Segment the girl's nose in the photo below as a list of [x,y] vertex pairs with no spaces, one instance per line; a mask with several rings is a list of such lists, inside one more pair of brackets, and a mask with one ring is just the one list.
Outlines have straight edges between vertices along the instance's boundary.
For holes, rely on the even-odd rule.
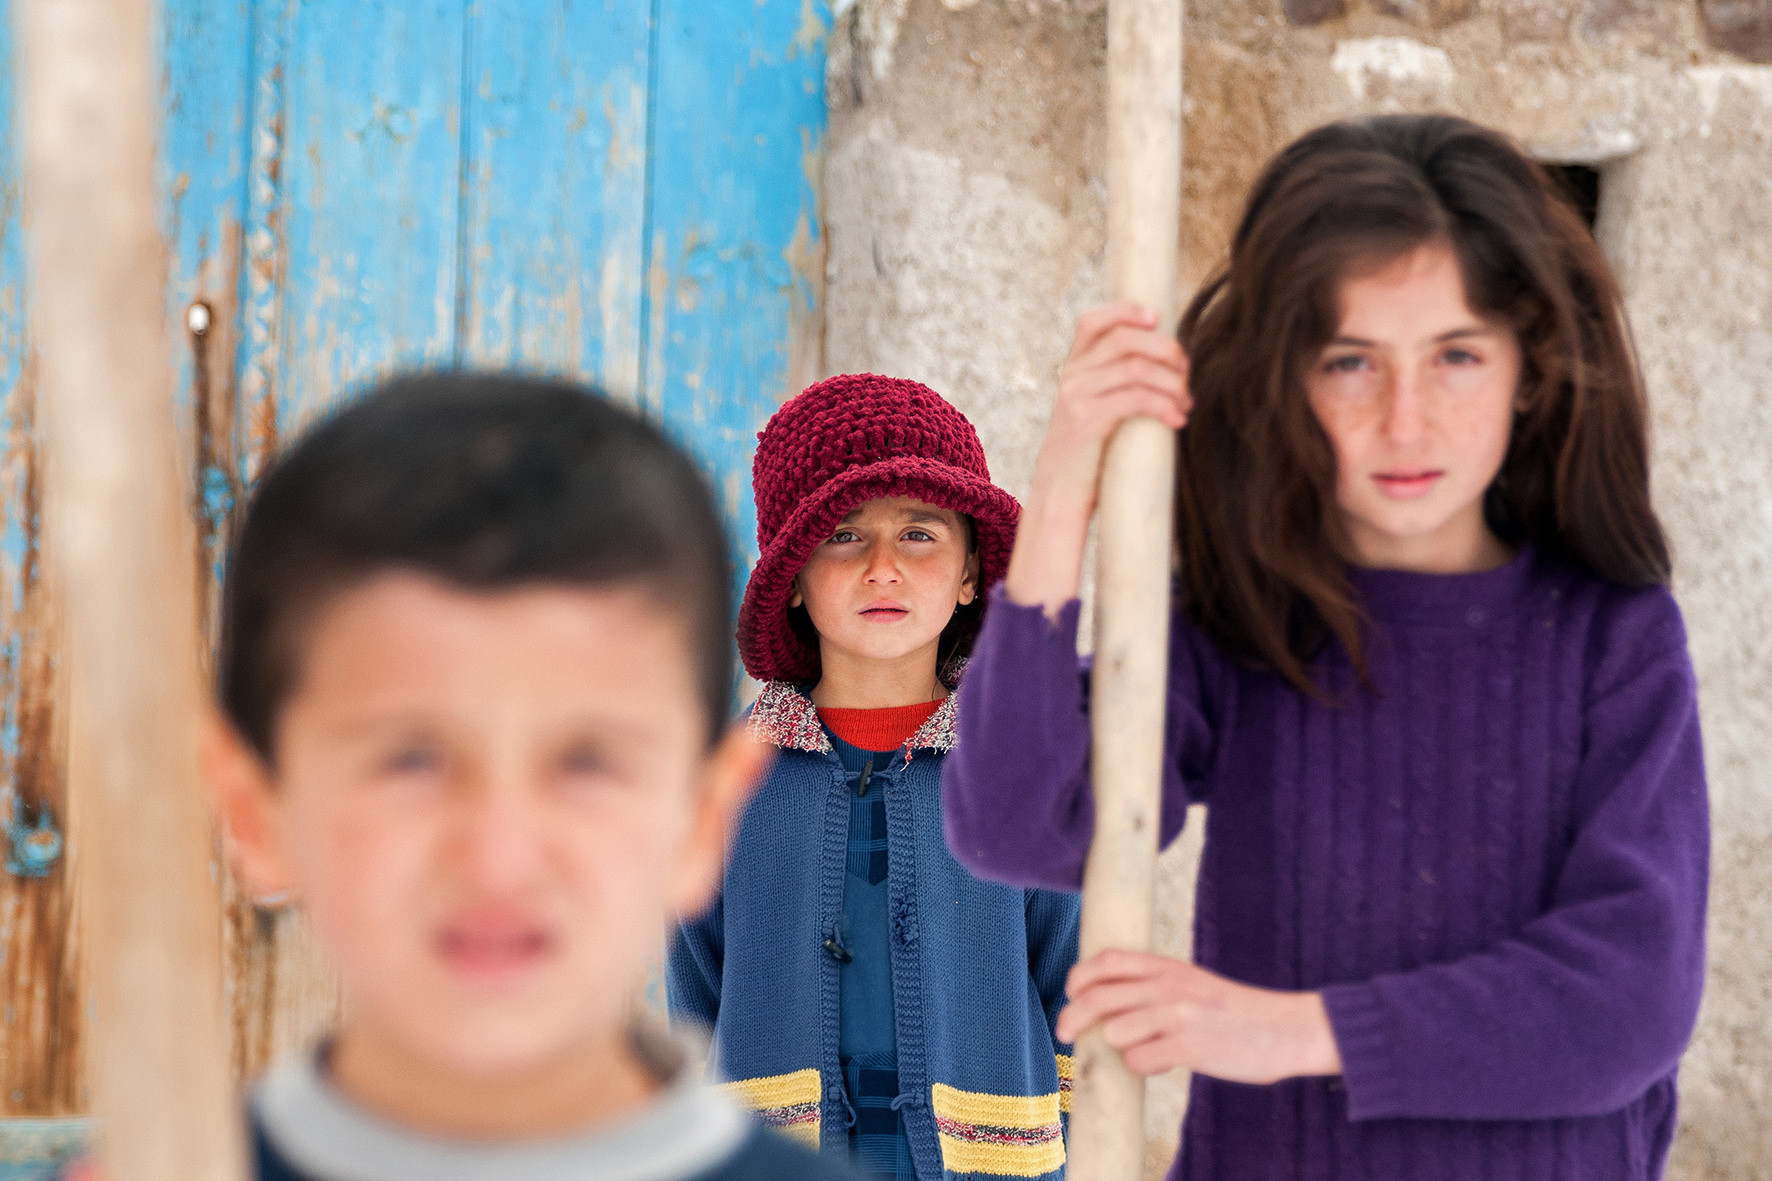
[[896,555],[890,545],[875,543],[870,546],[867,557],[866,580],[871,583],[896,583],[900,578],[900,571],[896,562]]
[[1384,402],[1383,434],[1392,443],[1408,443],[1419,437],[1425,426],[1422,377],[1418,374],[1410,371],[1400,371],[1391,379]]

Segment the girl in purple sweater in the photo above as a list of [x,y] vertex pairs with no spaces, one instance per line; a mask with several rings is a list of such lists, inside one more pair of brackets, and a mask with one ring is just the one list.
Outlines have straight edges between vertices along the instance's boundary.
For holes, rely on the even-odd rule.
[[1080,568],[1104,440],[1125,417],[1148,414],[1181,428],[1176,607],[1172,626],[1162,840],[1174,839],[1190,801],[1209,804],[1192,962],[1110,951],[1073,970],[1061,1039],[1099,1024],[1135,1071],[1196,1071],[1175,1179],[1642,1179],[1659,1177],[1675,1125],[1675,1075],[1701,996],[1709,828],[1694,682],[1648,482],[1646,406],[1616,283],[1587,230],[1534,163],[1500,135],[1454,117],[1396,116],[1325,126],[1284,150],[1255,185],[1224,269],[1193,299],[1174,342],[1138,307],[1108,306],[1081,317],[1004,583],[976,648],[944,789],[950,844],[977,873],[1024,885],[1077,888],[1092,827],[1086,687],[1075,658]]

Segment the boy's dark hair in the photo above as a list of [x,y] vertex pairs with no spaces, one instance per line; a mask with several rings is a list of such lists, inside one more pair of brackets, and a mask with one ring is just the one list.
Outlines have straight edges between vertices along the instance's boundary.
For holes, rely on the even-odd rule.
[[1433,243],[1449,244],[1459,260],[1470,307],[1514,329],[1522,352],[1522,376],[1508,453],[1483,502],[1488,525],[1505,543],[1526,543],[1613,582],[1634,586],[1666,584],[1670,574],[1668,547],[1650,499],[1647,404],[1618,285],[1585,223],[1540,166],[1504,135],[1458,117],[1399,114],[1335,123],[1310,132],[1280,153],[1256,182],[1226,262],[1192,300],[1178,334],[1190,358],[1194,408],[1179,441],[1177,519],[1186,606],[1197,624],[1232,652],[1275,669],[1301,691],[1316,693],[1309,663],[1332,636],[1364,675],[1363,610],[1348,579],[1334,496],[1333,452],[1304,395],[1304,371],[1337,331],[1339,284],[1353,273]]
[[655,427],[597,392],[560,381],[496,374],[421,373],[393,377],[319,423],[263,474],[239,524],[228,564],[218,662],[220,703],[245,739],[271,762],[277,714],[296,684],[306,629],[331,597],[391,570],[420,572],[467,589],[491,591],[534,583],[592,587],[639,583],[685,618],[711,743],[727,721],[733,666],[730,618],[732,587],[725,535],[710,486],[693,462]]

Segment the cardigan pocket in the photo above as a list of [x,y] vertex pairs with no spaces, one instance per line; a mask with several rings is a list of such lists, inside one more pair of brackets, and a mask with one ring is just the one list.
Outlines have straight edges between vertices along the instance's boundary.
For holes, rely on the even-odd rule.
[[939,1083],[933,1085],[931,1097],[945,1171],[962,1174],[982,1173],[999,1176],[1042,1177],[1063,1167],[1066,1157],[1060,1116],[1062,1099],[1059,1092],[1033,1096],[1002,1095],[964,1091]]
[[778,1132],[800,1142],[816,1151],[820,1144],[822,1083],[819,1071],[813,1067],[791,1073],[739,1080],[722,1084],[722,1089],[744,1106],[752,1110],[760,1122]]

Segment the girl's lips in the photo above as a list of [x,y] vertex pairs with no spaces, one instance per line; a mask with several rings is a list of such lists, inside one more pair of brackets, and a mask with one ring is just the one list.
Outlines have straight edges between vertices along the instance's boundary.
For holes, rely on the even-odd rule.
[[1383,494],[1392,499],[1413,499],[1428,493],[1444,474],[1440,471],[1377,473],[1372,477]]
[[908,615],[908,610],[902,607],[887,605],[877,605],[863,609],[860,613],[863,617],[873,621],[884,622],[895,621]]

